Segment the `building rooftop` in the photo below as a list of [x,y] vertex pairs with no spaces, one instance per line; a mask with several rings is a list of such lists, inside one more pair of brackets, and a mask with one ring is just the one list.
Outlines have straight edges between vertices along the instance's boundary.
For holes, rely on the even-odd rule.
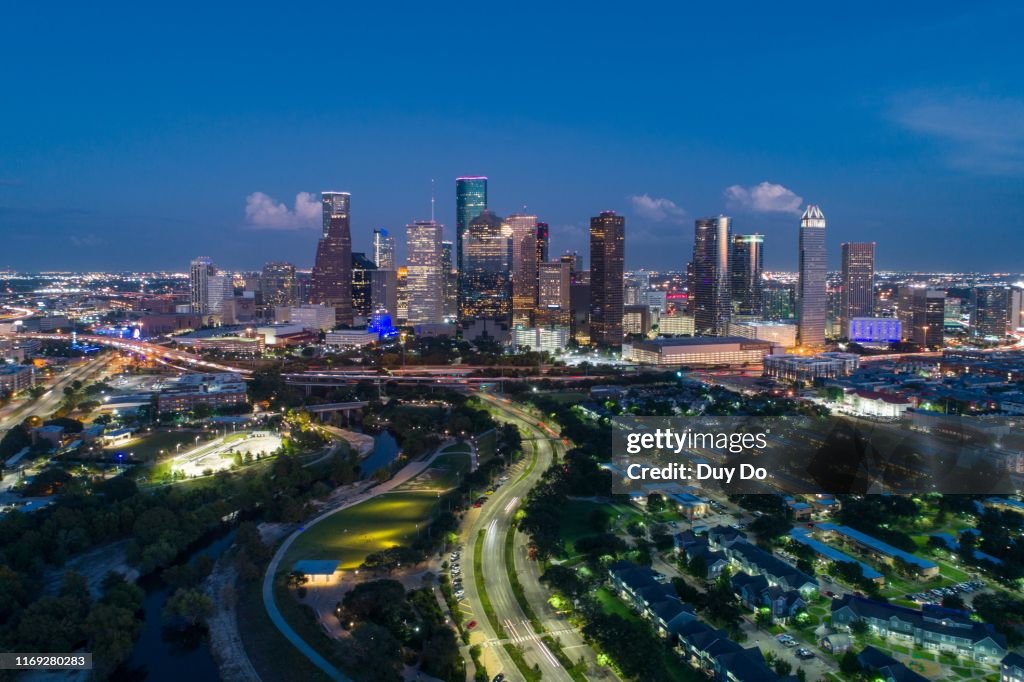
[[929,569],[938,567],[935,563],[894,547],[865,533],[849,527],[828,523],[820,523],[817,527],[822,530],[835,532],[854,540],[884,555],[902,559],[906,563],[917,566],[922,569]]

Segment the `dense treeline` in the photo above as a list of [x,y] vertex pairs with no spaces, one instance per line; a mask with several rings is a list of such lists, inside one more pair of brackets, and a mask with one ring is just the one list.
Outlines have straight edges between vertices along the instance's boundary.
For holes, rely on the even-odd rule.
[[[90,623],[128,621],[124,613],[112,610],[106,596],[116,587],[113,598],[136,587],[122,587],[113,577],[104,583],[102,600],[91,606],[88,588],[80,578],[66,580],[59,596],[43,596],[43,575],[65,564],[71,556],[117,541],[124,541],[125,558],[145,575],[172,565],[195,542],[224,523],[224,519],[235,512],[245,513],[257,509],[268,520],[298,521],[309,514],[308,504],[316,493],[353,481],[357,471],[354,462],[340,459],[305,469],[296,458],[282,455],[261,471],[235,475],[223,472],[200,484],[167,487],[142,493],[130,479],[120,476],[95,485],[71,478],[53,505],[29,515],[14,511],[0,518],[0,647],[10,651],[68,652],[88,641],[97,655],[108,650],[111,656],[97,663],[105,665],[123,660],[113,654],[129,654],[137,627],[121,627],[127,641],[100,641],[90,634]],[[187,570],[175,568],[167,573],[168,582],[184,590],[178,615],[191,614],[197,602],[189,592],[203,576],[186,575]],[[265,555],[247,558],[249,577]]]

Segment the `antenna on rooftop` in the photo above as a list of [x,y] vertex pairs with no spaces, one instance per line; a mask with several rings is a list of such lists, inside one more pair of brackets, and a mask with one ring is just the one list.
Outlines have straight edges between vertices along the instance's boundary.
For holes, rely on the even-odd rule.
[[431,178],[431,222],[435,222],[435,180]]

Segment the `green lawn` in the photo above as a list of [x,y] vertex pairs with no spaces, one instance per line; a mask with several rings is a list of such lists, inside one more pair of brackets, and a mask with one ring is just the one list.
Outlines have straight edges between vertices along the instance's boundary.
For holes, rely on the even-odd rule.
[[628,620],[639,621],[642,619],[635,613],[607,587],[600,587],[594,595],[604,611],[608,614],[618,615]]
[[107,453],[126,452],[131,453],[133,460],[145,462],[154,461],[160,457],[161,449],[168,455],[175,454],[177,445],[181,444],[181,449],[185,450],[195,446],[196,433],[187,431],[156,431],[154,432],[141,434],[141,438],[135,439],[121,445],[105,448]]
[[397,490],[403,492],[413,491],[438,492],[445,492],[455,487],[459,479],[469,470],[470,462],[469,451],[445,450],[443,454],[439,455],[434,461],[431,467],[413,479],[399,486]]
[[[598,509],[609,511],[608,505],[581,500],[570,500],[563,505],[559,530],[561,538],[565,544],[567,553],[571,556],[575,554],[574,541],[579,538],[596,533],[589,521],[592,512]],[[611,513],[608,518],[612,518]]]
[[387,493],[334,514],[301,534],[289,549],[281,567],[287,569],[296,561],[302,559],[335,559],[341,562],[340,569],[356,569],[370,553],[405,543],[416,535],[418,523],[421,527],[429,519],[438,503],[437,493],[428,492],[399,492]]

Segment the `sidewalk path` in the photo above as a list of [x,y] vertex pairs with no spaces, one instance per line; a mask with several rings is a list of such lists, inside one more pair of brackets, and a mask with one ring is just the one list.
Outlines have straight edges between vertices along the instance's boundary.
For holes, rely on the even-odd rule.
[[321,655],[295,632],[280,613],[274,598],[274,582],[278,567],[290,547],[301,533],[341,510],[348,508],[384,493],[388,492],[426,470],[448,445],[453,443],[456,439],[448,439],[439,446],[428,459],[409,463],[392,478],[372,488],[354,492],[353,496],[345,500],[339,505],[320,514],[291,533],[278,548],[270,562],[265,574],[262,589],[262,596],[268,615],[275,626],[296,648],[331,679],[346,682],[353,682]]

